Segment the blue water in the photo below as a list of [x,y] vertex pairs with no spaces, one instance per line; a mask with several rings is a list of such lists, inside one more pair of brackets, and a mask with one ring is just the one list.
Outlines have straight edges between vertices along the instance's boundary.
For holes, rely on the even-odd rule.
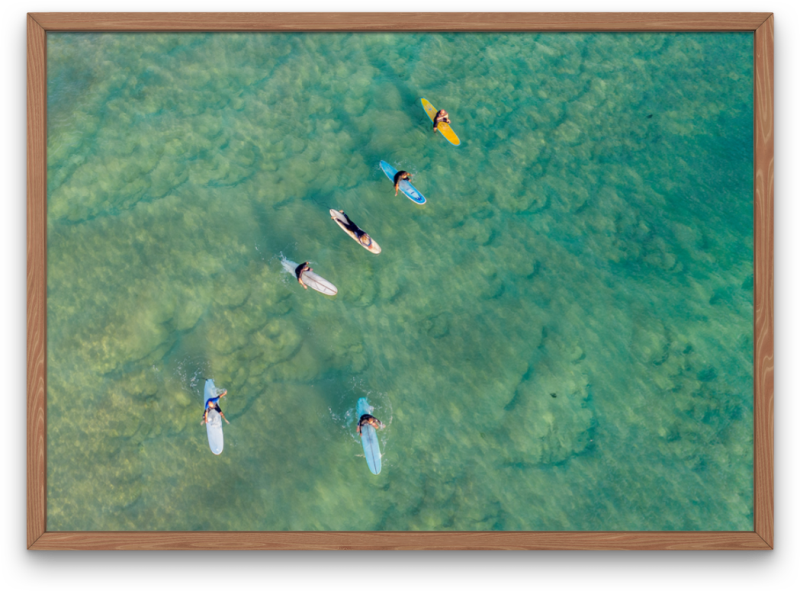
[[[752,34],[81,34],[49,33],[48,38],[48,530],[752,530],[752,392],[753,305]],[[381,422],[382,472],[370,474],[356,431],[355,401],[366,395]],[[213,456],[201,423],[204,378],[225,389],[225,452]],[[340,290],[333,299],[303,288],[280,267],[282,257],[306,262]],[[434,132],[418,100],[423,96],[448,111],[463,145],[455,148]],[[381,159],[409,172],[428,202],[421,206],[398,194],[377,165]],[[342,209],[382,246],[377,257],[359,246],[330,220],[328,208]]]

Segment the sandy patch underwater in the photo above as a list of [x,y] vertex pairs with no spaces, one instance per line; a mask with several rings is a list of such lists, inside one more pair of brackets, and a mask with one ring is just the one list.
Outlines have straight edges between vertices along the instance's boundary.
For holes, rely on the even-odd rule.
[[[48,530],[441,529],[482,530],[750,530],[752,526],[752,37],[744,34],[412,34],[58,34],[48,37]],[[382,422],[383,472],[369,474],[355,430],[355,401],[366,394]],[[200,422],[204,376],[226,389],[225,452],[213,457]],[[302,290],[281,268],[280,256],[306,261],[340,289],[335,299]],[[449,111],[463,144],[456,149],[434,134],[418,100],[421,95]],[[395,192],[377,165],[380,159],[410,171],[428,202],[421,207]],[[343,209],[384,249],[377,257],[358,246],[329,219],[330,208]]]

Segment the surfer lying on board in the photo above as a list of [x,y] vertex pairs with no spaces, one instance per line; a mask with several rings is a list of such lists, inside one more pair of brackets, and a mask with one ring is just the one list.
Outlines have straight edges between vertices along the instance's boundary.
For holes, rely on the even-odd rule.
[[397,196],[399,188],[399,183],[403,180],[407,180],[411,179],[413,175],[405,171],[398,171],[394,176],[394,181],[395,195]]
[[302,281],[302,275],[306,272],[314,270],[309,266],[308,262],[304,262],[296,267],[295,272],[297,278],[299,283],[306,289],[308,289],[307,285]]
[[369,235],[358,227],[342,209],[338,211],[344,216],[346,223],[332,216],[332,218],[339,223],[341,223],[343,228],[354,235],[363,245],[368,247],[372,244],[372,240]]
[[367,414],[363,414],[360,418],[357,428],[357,433],[363,437],[362,428],[363,425],[368,424],[372,426],[376,429],[382,428],[383,424],[377,419],[371,415]]
[[229,421],[225,417],[223,413],[219,404],[219,400],[227,394],[227,390],[223,390],[221,394],[214,398],[207,400],[203,416],[203,420],[201,424],[210,422],[209,413],[212,410],[217,410],[222,418],[229,424]]
[[450,121],[449,116],[445,109],[440,109],[436,114],[433,121],[433,132],[438,131],[438,124],[441,122],[448,123],[449,125]]

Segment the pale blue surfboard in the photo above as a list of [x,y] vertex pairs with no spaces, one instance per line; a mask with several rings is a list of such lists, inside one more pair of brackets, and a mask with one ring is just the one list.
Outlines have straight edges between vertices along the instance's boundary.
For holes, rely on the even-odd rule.
[[[424,204],[426,201],[425,197],[412,185],[408,181],[402,180],[399,184],[399,189],[410,199],[416,203],[420,204]],[[380,166],[390,180],[394,183],[394,178],[398,171],[391,165],[384,161],[380,161]]]
[[[211,420],[206,423],[207,432],[210,449],[216,455],[222,454],[224,442],[223,438],[222,419],[217,410],[211,410],[208,414]],[[204,409],[208,400],[217,396],[216,389],[213,379],[207,379],[205,383],[204,396]]]
[[[376,430],[370,425],[366,424],[361,429],[362,433],[361,440],[367,463],[371,472],[376,475],[380,473],[381,469],[381,456],[379,447],[379,443]],[[372,407],[368,404],[367,398],[363,397],[357,401],[356,418],[357,422],[365,414],[371,414]]]

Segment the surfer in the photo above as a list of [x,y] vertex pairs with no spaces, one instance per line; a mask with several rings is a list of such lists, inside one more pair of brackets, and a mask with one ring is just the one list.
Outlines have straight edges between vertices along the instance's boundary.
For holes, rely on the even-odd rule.
[[358,239],[360,243],[366,247],[368,247],[372,244],[372,240],[369,235],[358,227],[347,215],[343,210],[339,210],[347,222],[344,222],[331,215],[331,218],[341,224],[344,229],[354,235]]
[[201,424],[210,422],[209,413],[212,410],[217,410],[222,418],[229,424],[229,421],[225,417],[219,404],[219,400],[227,394],[227,390],[223,390],[221,394],[215,398],[211,398],[207,400],[203,415],[203,420]]
[[361,436],[363,436],[362,429],[362,425],[368,424],[372,426],[376,429],[382,428],[383,424],[376,418],[369,414],[363,414],[360,418],[357,428],[357,433]]
[[299,283],[306,289],[308,289],[307,285],[303,281],[302,276],[304,273],[314,270],[309,266],[308,262],[304,262],[297,266],[295,270],[295,274],[297,278]]
[[436,114],[433,121],[433,132],[438,131],[438,124],[441,122],[450,124],[449,116],[445,109],[440,109]]
[[395,195],[397,196],[399,188],[399,183],[403,180],[407,180],[411,179],[413,175],[405,171],[398,171],[394,176],[393,182],[394,180]]

